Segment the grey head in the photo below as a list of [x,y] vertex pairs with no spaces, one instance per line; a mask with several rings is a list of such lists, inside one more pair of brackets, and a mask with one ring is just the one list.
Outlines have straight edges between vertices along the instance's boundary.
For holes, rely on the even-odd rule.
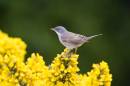
[[60,35],[68,31],[62,26],[58,26],[51,29],[57,33],[57,35]]

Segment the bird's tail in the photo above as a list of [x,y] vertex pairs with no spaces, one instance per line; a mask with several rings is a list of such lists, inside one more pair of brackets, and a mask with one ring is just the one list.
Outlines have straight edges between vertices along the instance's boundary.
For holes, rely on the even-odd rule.
[[99,35],[95,35],[88,37],[87,36],[87,41],[92,39],[98,36],[102,35],[104,34],[97,34]]

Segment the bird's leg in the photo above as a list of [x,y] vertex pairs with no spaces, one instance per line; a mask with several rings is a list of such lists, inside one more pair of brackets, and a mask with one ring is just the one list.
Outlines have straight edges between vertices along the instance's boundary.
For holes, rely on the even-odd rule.
[[71,53],[76,53],[77,52],[77,48],[73,48],[71,51]]
[[68,51],[66,53],[66,57],[69,57],[67,58],[71,57],[72,53],[72,49],[68,49]]
[[68,52],[68,57],[71,57],[71,55],[76,53],[77,52],[77,48],[73,48],[75,49],[70,49]]
[[74,51],[75,55],[77,52],[77,48],[75,48]]
[[77,50],[77,48],[73,48],[75,49],[68,49],[68,51],[66,53],[66,57],[71,57],[72,54],[76,54]]

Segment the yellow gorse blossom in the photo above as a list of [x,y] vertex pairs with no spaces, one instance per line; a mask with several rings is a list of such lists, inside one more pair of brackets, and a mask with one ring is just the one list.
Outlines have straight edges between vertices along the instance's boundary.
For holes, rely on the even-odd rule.
[[41,57],[38,53],[34,53],[26,60],[28,61],[24,62],[26,51],[26,45],[20,38],[10,37],[5,33],[1,32],[0,33],[0,86],[111,86],[112,77],[112,73],[111,75],[110,72],[108,65],[105,61],[103,61],[98,64],[94,64],[92,65],[92,69],[91,71],[84,74],[79,74],[80,70],[78,66],[78,59],[79,55],[75,54],[70,55],[70,57],[68,57],[67,52],[68,50],[66,49],[60,54],[57,55],[49,66],[46,65],[44,61],[42,55]]

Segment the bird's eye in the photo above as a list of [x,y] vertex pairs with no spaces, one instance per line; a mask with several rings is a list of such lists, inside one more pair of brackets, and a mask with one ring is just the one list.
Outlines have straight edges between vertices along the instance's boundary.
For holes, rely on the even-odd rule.
[[58,32],[61,33],[64,31],[61,29],[57,29]]

